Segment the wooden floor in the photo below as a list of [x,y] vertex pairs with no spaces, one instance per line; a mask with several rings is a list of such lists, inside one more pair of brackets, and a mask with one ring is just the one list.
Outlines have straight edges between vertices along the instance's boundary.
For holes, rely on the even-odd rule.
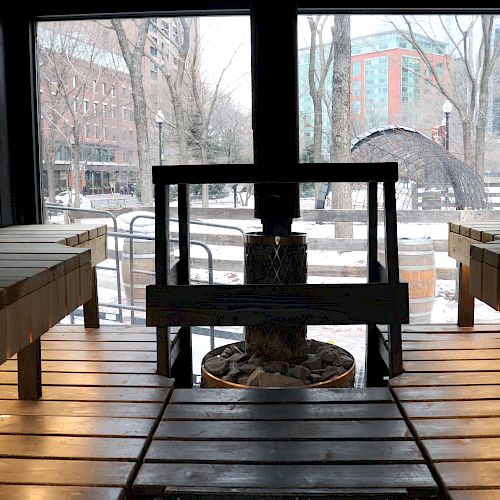
[[[255,411],[256,403],[223,401],[214,391],[200,391],[215,400],[193,404],[190,391],[175,391],[171,404],[165,404],[172,391],[170,380],[155,374],[155,333],[150,327],[106,326],[91,331],[79,326],[57,326],[42,337],[43,400],[35,402],[17,400],[17,375],[15,358],[0,366],[0,498],[10,500],[33,498],[102,500],[124,498],[156,492],[190,492],[190,477],[205,477],[207,482],[245,476],[257,484],[262,478],[248,476],[248,463],[260,459],[272,466],[278,454],[292,453],[279,471],[266,476],[270,486],[253,493],[268,498],[287,467],[294,463],[305,471],[313,471],[327,488],[315,493],[332,497],[331,472],[358,471],[350,477],[360,488],[367,477],[405,478],[402,468],[393,466],[399,459],[421,492],[430,493],[435,487],[425,470],[423,458],[444,493],[454,500],[500,500],[500,325],[479,325],[473,328],[459,328],[452,325],[406,326],[403,339],[405,373],[391,381],[390,390],[396,401],[376,389],[364,402],[346,398],[342,401],[279,401],[275,404],[265,403],[268,419],[254,419],[253,430],[261,432],[244,438],[245,452],[234,437],[243,431],[245,419]],[[385,441],[379,439],[385,425],[394,434],[403,423],[418,438],[416,447],[408,431]],[[183,435],[187,419],[198,419],[200,437]],[[298,436],[312,433],[311,447],[302,442],[289,442],[289,435]],[[339,494],[349,494],[349,474],[343,488],[333,484]],[[311,475],[293,477],[297,484],[307,485]],[[198,468],[193,475],[183,475],[191,461]],[[176,479],[172,482],[159,467],[165,465]],[[404,486],[392,490],[393,497],[403,496]],[[269,439],[272,426],[283,438]],[[333,456],[328,445],[342,443]],[[293,405],[301,411],[300,418],[290,413]],[[406,423],[395,412],[397,403]],[[217,437],[219,420],[225,424]],[[217,476],[206,474],[216,466]],[[385,492],[389,483],[380,484]],[[381,440],[387,449],[380,451]],[[167,456],[163,444],[168,443]]]
[[500,500],[500,325],[478,325],[472,328],[460,328],[453,326],[406,327],[403,336],[403,349],[405,373],[391,380],[391,387],[394,395],[401,405],[403,413],[422,446],[423,451],[452,500]]
[[18,401],[17,396],[17,363],[15,358],[0,365],[0,498],[7,500],[34,498],[57,500],[74,498],[93,500],[125,498],[129,494],[132,483],[171,390],[171,380],[155,374],[156,364],[155,334],[153,329],[141,327],[113,326],[87,330],[80,326],[56,326],[42,337],[43,398],[39,401]]

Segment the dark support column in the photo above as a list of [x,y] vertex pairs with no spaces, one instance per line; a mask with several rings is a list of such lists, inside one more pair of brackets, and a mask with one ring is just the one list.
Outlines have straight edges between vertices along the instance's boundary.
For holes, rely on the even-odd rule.
[[[368,189],[368,226],[367,230],[368,246],[368,283],[375,283],[380,281],[380,274],[377,255],[378,245],[378,215],[377,192],[378,183],[374,182],[369,182],[367,187]],[[387,367],[384,362],[380,354],[379,345],[379,328],[374,324],[367,324],[366,371],[366,382],[367,386],[386,386],[384,378],[388,373]]]
[[[297,9],[294,3],[283,3],[275,4],[256,0],[251,2],[252,52],[253,120],[255,161],[257,168],[276,169],[298,169],[298,109],[297,58]],[[298,184],[289,183],[283,184],[278,183],[270,185],[260,184],[255,185],[255,216],[263,221],[263,233],[289,236],[292,218],[300,216]],[[280,82],[287,82],[283,86]]]
[[83,305],[84,319],[84,323],[85,327],[90,328],[98,328],[100,325],[99,317],[98,298],[97,278],[95,265],[92,268],[92,298]]
[[[155,215],[163,220],[155,222],[155,263],[156,285],[168,285],[169,259],[169,193],[170,185],[165,185],[155,184],[154,188],[155,192]],[[170,376],[170,351],[169,328],[163,327],[157,327],[157,373],[166,376]]]
[[[182,285],[190,285],[190,231],[189,227],[190,213],[189,184],[178,184],[178,208],[179,230],[179,262],[177,266],[177,284]],[[171,375],[175,380],[175,387],[191,388],[193,384],[192,341],[191,327],[183,327],[179,332],[179,352],[177,358],[172,361],[172,366]]]
[[42,396],[41,373],[41,344],[39,337],[19,352],[17,356],[18,370],[18,391],[19,399],[28,400],[38,400]]
[[474,326],[474,296],[471,295],[469,291],[470,267],[466,264],[460,263],[458,271],[459,272],[458,289],[458,326],[467,327]]

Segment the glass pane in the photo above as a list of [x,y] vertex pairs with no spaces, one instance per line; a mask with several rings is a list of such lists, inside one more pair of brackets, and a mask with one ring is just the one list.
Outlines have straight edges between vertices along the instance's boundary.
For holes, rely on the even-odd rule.
[[[397,161],[400,167],[396,193],[401,279],[410,283],[410,310],[412,323],[457,323],[456,282],[456,261],[448,255],[448,221],[459,220],[458,210],[462,210],[461,221],[480,220],[489,211],[488,220],[495,220],[496,198],[498,190],[498,156],[500,75],[494,52],[500,33],[500,16],[438,15],[404,16],[382,15],[299,16],[298,29],[299,127],[300,159],[303,163],[371,162]],[[303,188],[302,212],[309,222],[309,281],[366,281],[366,226],[363,219],[366,208],[366,185],[332,186],[325,179],[324,183]],[[476,299],[476,321],[499,319],[498,312]],[[484,46],[490,47],[490,55],[485,57]]]
[[[109,223],[109,258],[98,271],[99,298],[110,305],[100,307],[107,320],[145,324],[145,285],[154,282],[154,204],[151,165],[185,165],[254,163],[251,122],[250,17],[207,17],[190,17],[42,22],[37,26],[39,87],[44,190],[47,223],[63,223],[70,220]],[[228,252],[225,231],[242,240],[239,232],[201,223],[205,221],[227,225],[240,225],[240,210],[250,221],[253,216],[253,187],[248,185],[214,185],[191,185],[191,201],[197,225],[193,224],[193,239],[205,240],[216,261],[220,260],[219,252]],[[231,282],[242,273],[242,241],[233,243],[235,267],[230,273],[225,267],[213,269],[214,282]],[[193,282],[208,283],[206,249],[193,243]],[[199,329],[196,339],[202,343],[209,340],[209,329]],[[172,217],[177,205],[177,190],[171,190]],[[177,223],[172,221],[170,237],[174,240],[178,237]],[[174,243],[171,257],[176,258],[179,251]],[[199,349],[194,341],[197,354],[205,353],[207,349]],[[78,312],[74,321],[82,321]]]

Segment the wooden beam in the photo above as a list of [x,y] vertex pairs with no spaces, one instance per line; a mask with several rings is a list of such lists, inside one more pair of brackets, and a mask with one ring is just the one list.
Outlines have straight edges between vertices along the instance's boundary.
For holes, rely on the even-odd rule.
[[254,325],[286,322],[295,325],[318,324],[408,323],[409,319],[407,283],[394,284],[314,285],[310,284],[292,285],[234,285],[196,286],[159,286],[151,285],[147,287],[147,326],[158,326]]
[[290,169],[258,168],[253,164],[244,164],[234,165],[218,164],[210,165],[210,169],[199,165],[172,165],[167,169],[163,166],[153,166],[153,184],[158,185],[181,184],[235,183],[270,183],[321,182],[325,181],[334,182],[385,182],[398,180],[398,162],[382,162],[380,163],[362,163],[336,164],[334,168],[327,164],[308,164],[308,168],[294,169],[291,174]]

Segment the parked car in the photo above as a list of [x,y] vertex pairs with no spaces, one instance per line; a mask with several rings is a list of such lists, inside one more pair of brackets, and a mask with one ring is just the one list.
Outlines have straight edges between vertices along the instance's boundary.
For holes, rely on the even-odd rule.
[[[65,206],[74,206],[75,196],[76,198],[76,193],[73,191],[70,198],[70,191],[63,191],[55,196],[55,202]],[[84,195],[80,194],[80,208],[92,208],[90,200]]]

